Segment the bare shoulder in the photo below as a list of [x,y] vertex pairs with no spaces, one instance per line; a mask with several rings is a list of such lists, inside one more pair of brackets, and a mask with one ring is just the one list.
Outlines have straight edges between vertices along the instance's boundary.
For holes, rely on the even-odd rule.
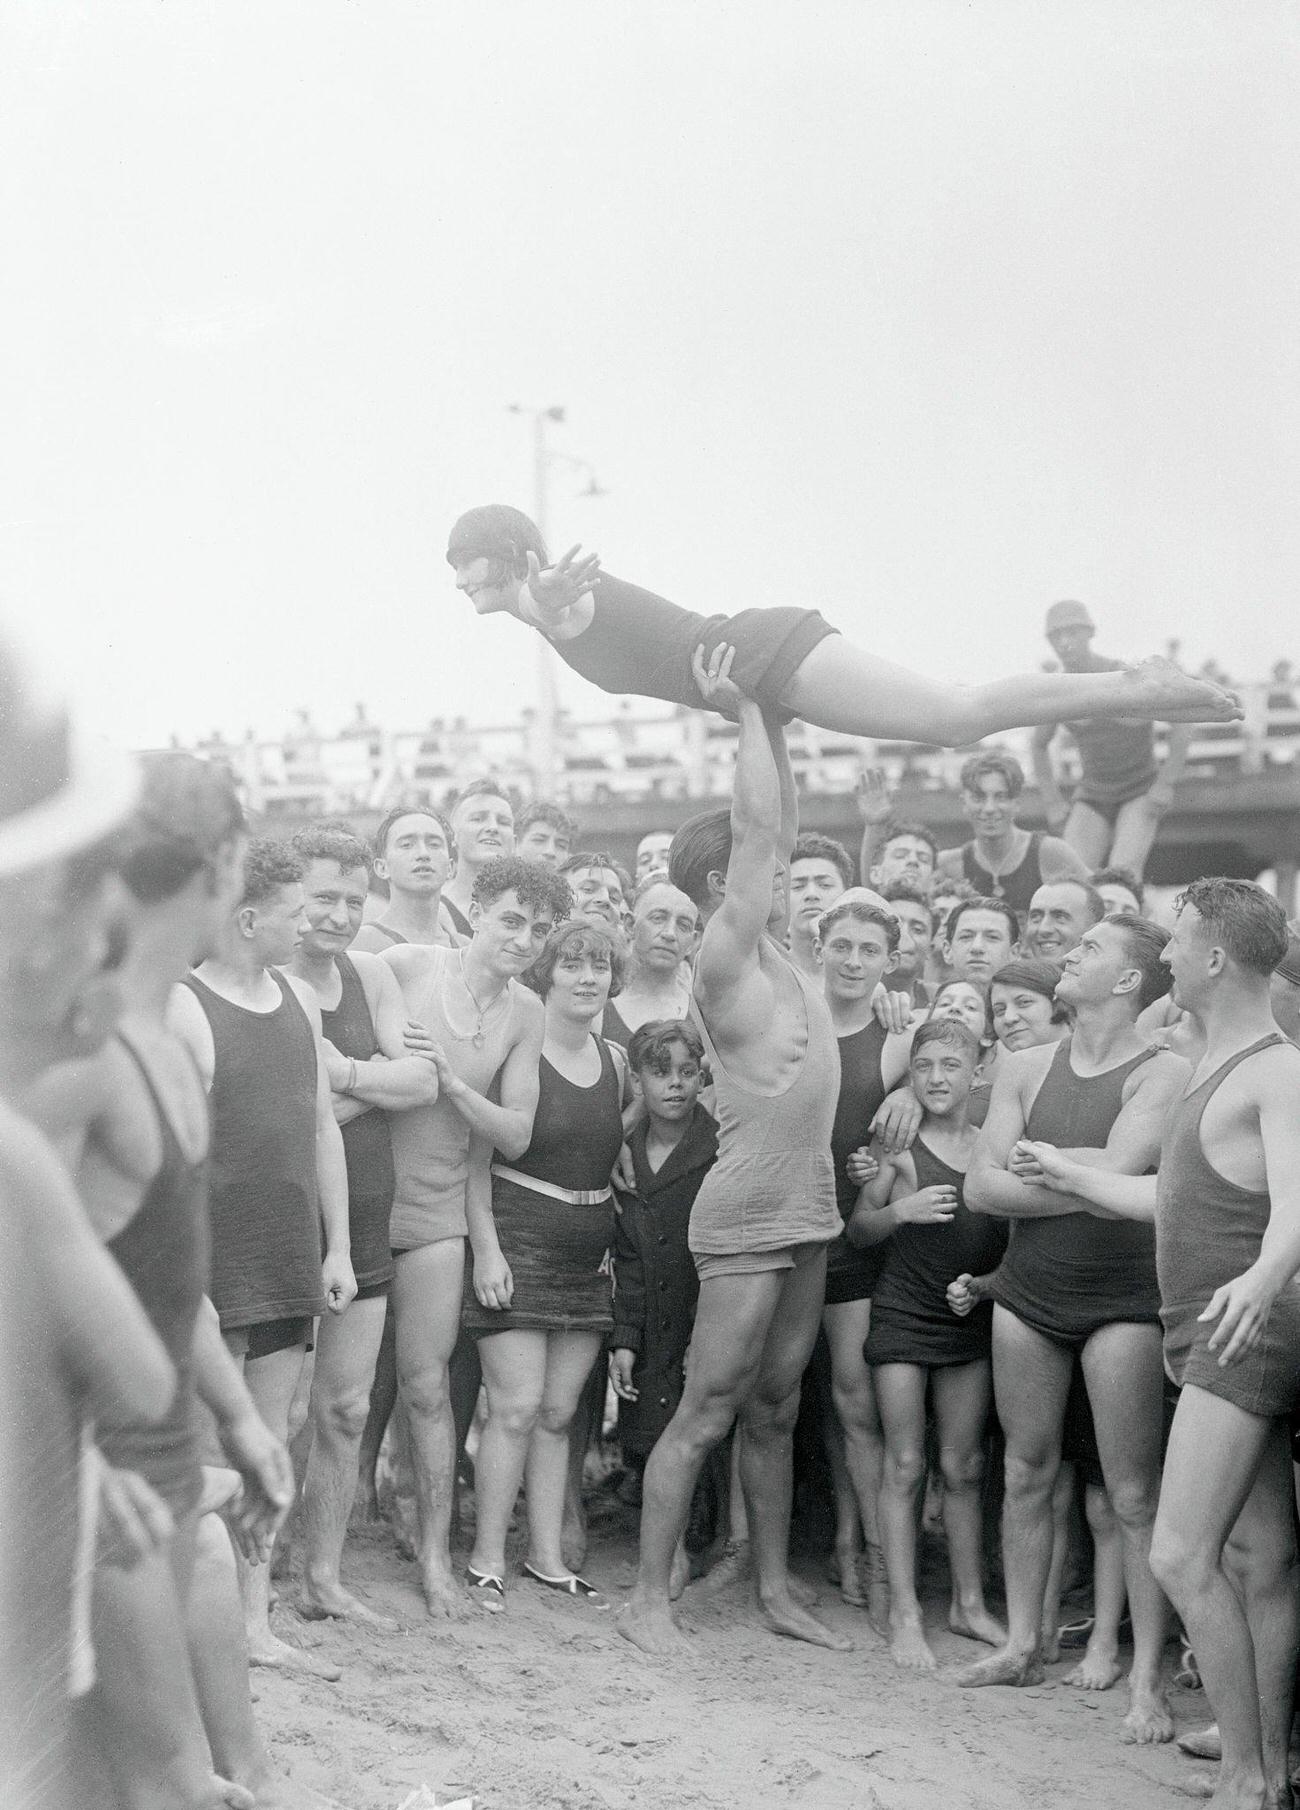
[[347,952],[355,961],[359,953],[382,955],[390,948],[397,947],[373,922],[363,923]]
[[210,1087],[215,1059],[215,1045],[210,1023],[199,999],[192,989],[182,982],[172,988],[166,1007],[166,1024],[191,1054],[206,1085]]
[[1081,878],[1086,878],[1088,873],[1087,866],[1075,849],[1061,837],[1045,833],[1039,846],[1039,865],[1044,881]]
[[319,1035],[323,1033],[323,1026],[319,999],[313,987],[307,982],[283,969],[276,969],[276,973],[288,985],[307,1016],[315,1032]]
[[59,1139],[72,1132],[85,1133],[110,1111],[122,1088],[122,1065],[129,1062],[116,1039],[110,1039],[94,1055],[55,1064],[42,1072],[24,1097],[24,1108],[33,1123],[50,1138]]
[[1285,1103],[1293,1110],[1300,1101],[1300,1048],[1287,1040],[1259,1051],[1249,1062],[1242,1063],[1226,1081],[1225,1086],[1235,1082],[1243,1093],[1256,1095],[1262,1103],[1274,1104]]
[[1151,1057],[1137,1066],[1126,1082],[1124,1092],[1125,1099],[1140,1090],[1171,1096],[1182,1093],[1192,1072],[1191,1062],[1169,1049],[1157,1049]]
[[57,1228],[52,1224],[49,1211],[52,1206],[64,1206],[76,1200],[72,1179],[42,1130],[8,1106],[0,1102],[0,1224],[21,1227],[45,1239],[57,1239]]
[[530,989],[520,984],[517,988],[514,1001],[515,1029],[514,1044],[530,1038],[540,1038],[545,1029],[545,1007],[540,997]]
[[360,979],[369,1005],[373,1008],[387,986],[392,985],[395,977],[391,966],[380,953],[358,950],[354,944],[347,952]]
[[403,989],[418,983],[428,976],[440,963],[440,945],[410,944],[396,944],[376,953],[376,958],[390,969]]

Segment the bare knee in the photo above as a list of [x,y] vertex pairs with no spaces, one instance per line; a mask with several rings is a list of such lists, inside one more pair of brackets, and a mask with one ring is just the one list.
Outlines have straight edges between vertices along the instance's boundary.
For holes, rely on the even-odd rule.
[[445,1363],[426,1362],[417,1366],[399,1368],[399,1392],[410,1415],[415,1418],[429,1419],[449,1411],[448,1369]]
[[1015,1451],[1009,1447],[1006,1453],[1004,1472],[1006,1496],[1014,1501],[1050,1505],[1059,1467],[1059,1458],[1056,1453],[1037,1448],[1023,1448]]
[[1149,1563],[1152,1575],[1176,1604],[1207,1589],[1220,1562],[1220,1553],[1205,1543],[1196,1541],[1180,1529],[1162,1523],[1157,1519],[1151,1540]]
[[983,1478],[985,1470],[985,1458],[982,1446],[953,1448],[941,1447],[939,1458],[942,1477],[946,1491],[956,1493],[966,1493],[978,1487]]
[[925,1451],[922,1446],[908,1443],[892,1448],[886,1445],[883,1476],[886,1487],[894,1491],[913,1493],[921,1488],[924,1482],[927,1468]]
[[[1118,1481],[1103,1493],[1108,1496],[1114,1518],[1123,1529],[1130,1531],[1147,1527],[1154,1521],[1158,1500],[1158,1486],[1154,1480],[1137,1477]],[[1088,1518],[1092,1526],[1091,1513]]]
[[798,1416],[800,1400],[800,1390],[797,1384],[794,1389],[780,1395],[766,1393],[759,1386],[744,1403],[741,1414],[747,1435],[759,1441],[778,1440],[792,1437]]
[[313,1404],[313,1421],[318,1430],[336,1440],[349,1442],[358,1441],[365,1429],[369,1408],[369,1393],[358,1385],[331,1392]]
[[837,1419],[846,1433],[867,1434],[878,1431],[878,1419],[873,1395],[868,1383],[837,1382],[832,1385],[832,1402]]
[[1102,1485],[1090,1484],[1085,1489],[1085,1516],[1090,1530],[1095,1540],[1103,1540],[1113,1535],[1117,1530],[1117,1518],[1107,1491]]
[[563,1435],[567,1433],[574,1419],[577,1409],[577,1403],[559,1403],[543,1401],[536,1413],[536,1425],[540,1430],[553,1435]]

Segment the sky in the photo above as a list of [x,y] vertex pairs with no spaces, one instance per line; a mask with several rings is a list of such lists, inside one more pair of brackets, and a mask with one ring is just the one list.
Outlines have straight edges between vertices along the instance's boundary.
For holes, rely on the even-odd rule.
[[[0,612],[29,626],[101,729],[137,747],[222,732],[279,735],[301,706],[331,730],[361,701],[392,728],[452,715],[501,724],[535,699],[534,638],[516,622],[478,620],[453,590],[443,555],[451,519],[480,501],[534,502],[531,424],[509,408],[564,407],[546,470],[551,543],[596,546],[608,569],[705,611],[776,602],[816,605],[852,639],[945,678],[985,679],[1043,660],[1042,611],[1062,595],[1088,602],[1103,651],[1138,656],[1177,636],[1193,664],[1212,652],[1241,679],[1296,656],[1300,239],[1295,232],[1300,14],[1273,0],[1092,0],[1046,8],[1036,0],[598,0],[169,1],[11,0],[0,16]],[[579,714],[608,708],[584,681],[565,677],[563,700]]]

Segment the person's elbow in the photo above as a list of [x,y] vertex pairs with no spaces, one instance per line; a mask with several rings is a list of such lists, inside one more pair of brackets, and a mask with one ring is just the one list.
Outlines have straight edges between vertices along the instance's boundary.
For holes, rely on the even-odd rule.
[[991,1172],[988,1165],[973,1165],[968,1172],[963,1190],[963,1199],[966,1206],[974,1212],[984,1214],[997,1214],[999,1209],[991,1183]]
[[113,1417],[155,1424],[166,1415],[175,1398],[177,1383],[176,1371],[162,1343],[151,1326],[146,1323],[140,1327],[133,1352],[114,1380]]
[[496,1141],[496,1148],[507,1160],[512,1161],[523,1155],[531,1143],[532,1129],[531,1116],[511,1115],[510,1121]]

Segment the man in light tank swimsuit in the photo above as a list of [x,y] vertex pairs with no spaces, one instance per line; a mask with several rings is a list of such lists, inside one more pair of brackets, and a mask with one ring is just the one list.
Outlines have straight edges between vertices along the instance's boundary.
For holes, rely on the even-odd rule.
[[1151,1566],[1181,1616],[1219,1726],[1222,1760],[1211,1802],[1224,1810],[1289,1810],[1288,1748],[1300,1620],[1288,1423],[1300,1396],[1300,1053],[1276,1028],[1270,996],[1271,972],[1288,954],[1287,924],[1280,904],[1252,882],[1201,878],[1180,895],[1175,931],[1163,955],[1174,977],[1174,1003],[1191,1014],[1205,1038],[1204,1053],[1165,1125],[1158,1176],[1083,1175],[1057,1151],[1038,1150],[1050,1183],[1086,1195],[1097,1211],[1119,1218],[1154,1218],[1167,1371],[1181,1389],[1171,1434],[1151,1551]]
[[740,732],[732,810],[706,812],[678,830],[670,855],[671,880],[692,898],[706,922],[694,979],[692,1010],[711,1060],[719,1125],[719,1159],[698,1192],[688,1235],[701,1283],[685,1394],[645,1468],[639,1580],[617,1623],[627,1639],[651,1654],[669,1653],[683,1641],[669,1611],[673,1557],[703,1460],[740,1415],[741,1468],[763,1617],[775,1632],[839,1650],[851,1645],[814,1617],[794,1593],[788,1569],[793,1434],[802,1376],[816,1339],[824,1296],[827,1243],[841,1230],[829,1147],[840,1073],[837,1040],[821,991],[798,972],[776,940],[788,919],[786,877],[797,829],[794,787],[781,729],[730,680],[732,652],[720,644],[705,663],[702,647],[694,655],[695,676],[706,702],[737,714]]

